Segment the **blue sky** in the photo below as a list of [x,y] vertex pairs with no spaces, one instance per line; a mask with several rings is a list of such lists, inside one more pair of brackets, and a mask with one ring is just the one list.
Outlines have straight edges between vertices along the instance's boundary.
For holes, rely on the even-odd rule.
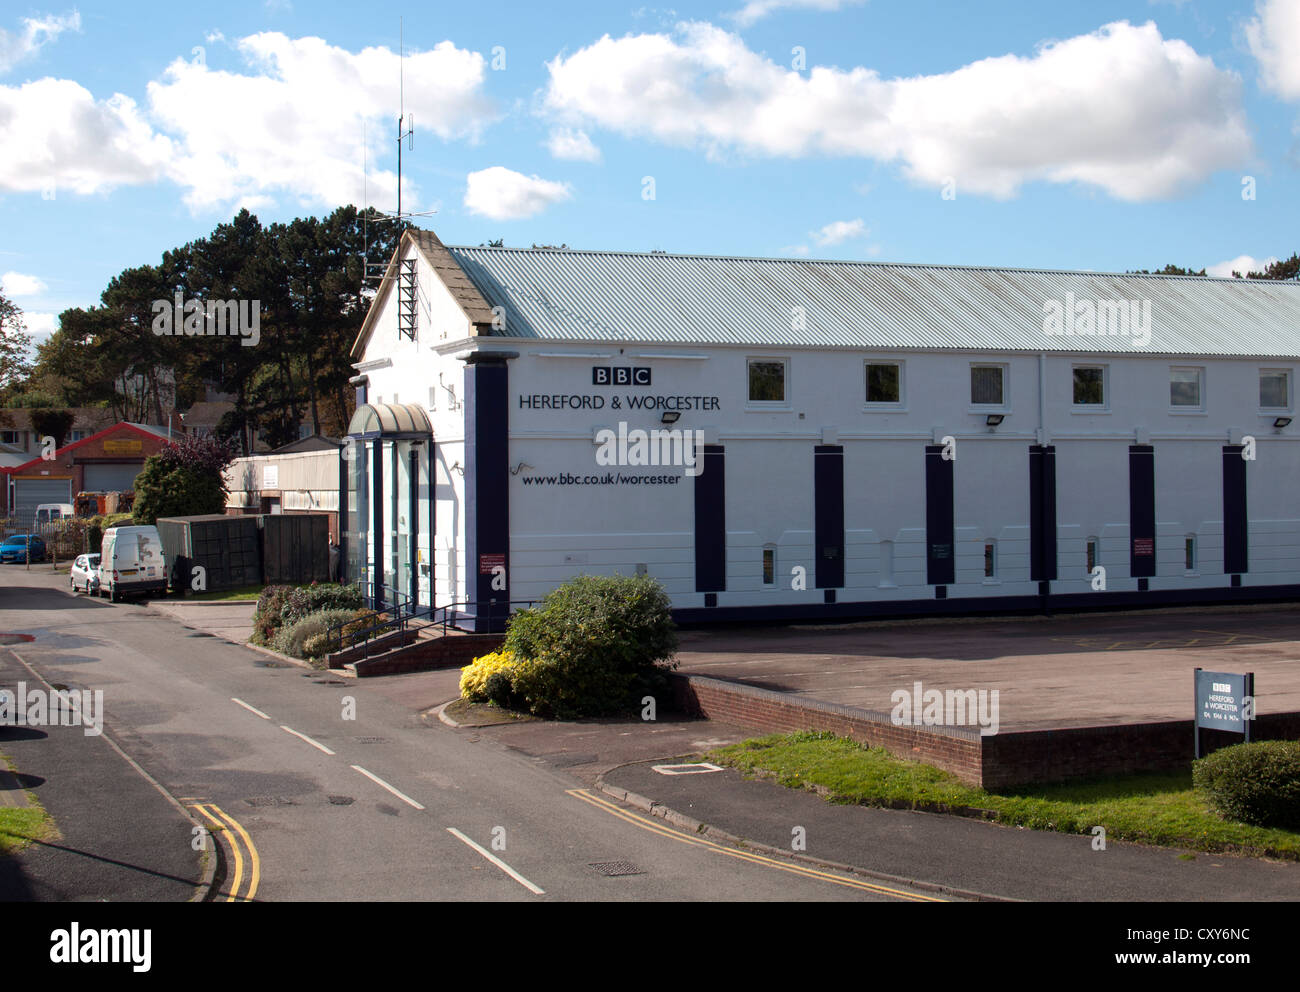
[[258,0],[220,4],[90,3],[74,7],[7,4],[0,27],[0,278],[38,336],[50,332],[60,309],[94,304],[109,277],[209,231],[246,204],[265,222],[327,212],[344,201],[394,207],[399,18],[405,18],[405,108],[415,116],[415,150],[403,154],[404,208],[437,213],[416,220],[450,243],[567,243],[570,247],[1109,270],[1285,258],[1300,248],[1300,3],[1296,0],[940,3],[917,0],[758,0],[651,7],[608,3],[506,4],[318,3]]

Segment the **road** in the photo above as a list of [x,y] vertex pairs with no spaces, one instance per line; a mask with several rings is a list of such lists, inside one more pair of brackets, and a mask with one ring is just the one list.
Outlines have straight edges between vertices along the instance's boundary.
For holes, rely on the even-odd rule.
[[[445,700],[400,691],[401,680],[352,680],[278,664],[256,652],[192,631],[135,603],[119,604],[68,594],[65,579],[40,569],[0,568],[0,632],[32,635],[33,641],[1,649],[49,683],[104,692],[105,735],[86,744],[107,749],[114,743],[221,838],[223,854],[219,899],[359,901],[376,900],[436,900],[931,901],[933,894],[726,848],[625,809],[583,783],[494,743],[421,718],[421,712]],[[115,843],[129,842],[130,816],[103,820]],[[602,874],[593,864],[608,864],[635,874]],[[121,760],[118,775],[138,774]],[[175,843],[189,843],[188,832],[179,831]]]

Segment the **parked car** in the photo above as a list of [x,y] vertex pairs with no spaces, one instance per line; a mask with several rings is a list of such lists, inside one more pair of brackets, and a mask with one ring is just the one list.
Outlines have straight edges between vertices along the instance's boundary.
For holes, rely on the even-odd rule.
[[29,560],[33,563],[44,561],[46,553],[46,545],[42,538],[36,535],[17,534],[6,538],[0,548],[0,563],[23,563]]
[[99,577],[98,568],[101,555],[97,553],[77,556],[70,570],[70,582],[73,593],[80,590],[92,595],[97,594],[99,585]]
[[155,525],[111,527],[104,532],[98,571],[99,581],[99,595],[106,596],[113,602],[126,595],[137,595],[155,591],[166,591],[168,579],[161,539]]

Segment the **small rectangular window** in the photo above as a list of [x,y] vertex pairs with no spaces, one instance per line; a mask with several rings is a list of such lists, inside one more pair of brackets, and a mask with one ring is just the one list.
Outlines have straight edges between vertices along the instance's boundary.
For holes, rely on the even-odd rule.
[[971,370],[971,404],[1004,406],[1004,369],[999,366],[973,366]]
[[1096,538],[1089,538],[1086,544],[1087,571],[1090,575],[1098,565],[1098,542]]
[[764,585],[771,585],[775,584],[775,548],[764,548],[762,554],[762,572]]
[[15,445],[20,444],[20,432],[16,431],[0,431],[0,443]]
[[786,363],[778,360],[750,360],[748,364],[748,397],[750,403],[784,403],[786,399]]
[[1202,405],[1202,384],[1203,374],[1201,369],[1172,369],[1171,373],[1170,388],[1170,400],[1172,406],[1191,409],[1199,409]]
[[1260,404],[1260,409],[1279,410],[1290,410],[1289,391],[1289,372],[1285,370],[1261,370],[1259,382]]
[[1196,570],[1196,540],[1194,536],[1188,535],[1185,539],[1185,569],[1188,573]]
[[994,542],[989,541],[984,544],[984,574],[985,578],[994,578],[996,574],[996,551]]
[[1073,404],[1078,405],[1100,406],[1105,404],[1104,389],[1104,369],[1100,367],[1074,367],[1073,372]]
[[895,363],[886,363],[882,364],[868,363],[866,367],[866,403],[891,403],[896,404],[901,402],[901,381],[900,366]]

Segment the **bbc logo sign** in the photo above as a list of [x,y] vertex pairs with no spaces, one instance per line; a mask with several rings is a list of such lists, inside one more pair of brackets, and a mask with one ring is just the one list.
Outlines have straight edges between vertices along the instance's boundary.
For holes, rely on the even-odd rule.
[[601,367],[592,367],[592,385],[641,386],[651,386],[651,367]]

